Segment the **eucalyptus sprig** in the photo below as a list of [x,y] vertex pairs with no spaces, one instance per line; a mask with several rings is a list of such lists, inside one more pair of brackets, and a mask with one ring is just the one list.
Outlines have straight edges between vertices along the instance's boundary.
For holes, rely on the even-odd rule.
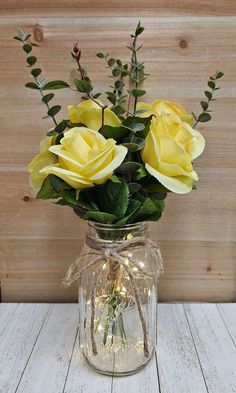
[[94,95],[92,93],[93,87],[91,81],[85,71],[81,64],[81,50],[77,43],[76,43],[73,48],[72,56],[76,61],[78,66],[78,70],[80,74],[81,78],[80,80],[76,79],[75,80],[74,82],[75,86],[79,92],[84,93],[88,96],[86,97],[81,97],[85,99],[90,99],[96,103],[102,110],[101,123],[101,129],[105,128],[104,127],[104,120],[105,110],[107,107],[107,105],[102,104],[96,99],[100,96],[100,92]]
[[207,122],[211,120],[211,116],[210,114],[211,110],[209,110],[209,103],[216,100],[213,97],[214,92],[220,89],[220,87],[216,85],[218,79],[222,78],[224,74],[224,73],[220,71],[216,71],[216,72],[213,78],[211,75],[208,81],[208,86],[211,90],[206,90],[204,93],[207,99],[208,100],[201,101],[202,112],[197,116],[193,113],[194,119],[195,119],[195,123],[193,127],[195,128],[199,122]]
[[31,74],[35,82],[29,82],[24,85],[28,88],[34,89],[39,91],[42,98],[42,102],[46,105],[47,109],[47,115],[42,118],[46,118],[51,117],[54,123],[55,128],[47,134],[53,135],[55,133],[62,132],[67,126],[62,122],[58,124],[56,120],[55,115],[61,110],[61,106],[59,105],[50,106],[49,103],[54,96],[54,93],[43,94],[45,90],[55,90],[69,87],[69,84],[67,82],[59,80],[49,81],[47,77],[43,79],[39,79],[39,76],[42,72],[41,68],[36,68],[37,58],[31,54],[32,50],[32,46],[29,41],[30,34],[26,35],[26,34],[22,29],[18,28],[17,31],[17,35],[13,38],[23,43],[22,44],[22,48],[26,55],[26,59],[27,65],[31,70]]
[[120,59],[115,59],[111,57],[109,59],[109,54],[104,54],[102,51],[96,54],[98,58],[104,59],[107,65],[111,72],[110,78],[114,79],[114,85],[109,87],[113,90],[105,92],[108,100],[112,103],[112,110],[119,116],[123,115],[127,111],[124,107],[126,100],[127,95],[122,94],[125,86],[124,79],[128,74],[128,64],[123,64]]
[[144,63],[139,63],[137,53],[142,47],[142,45],[137,45],[138,36],[142,34],[144,30],[144,27],[142,27],[140,21],[139,22],[135,30],[135,33],[131,35],[132,41],[128,47],[132,52],[131,57],[129,76],[129,87],[128,91],[129,95],[128,102],[128,112],[130,109],[131,97],[134,97],[134,102],[133,113],[135,117],[136,111],[138,98],[144,95],[146,91],[140,88],[141,83],[145,80],[147,75],[144,71]]

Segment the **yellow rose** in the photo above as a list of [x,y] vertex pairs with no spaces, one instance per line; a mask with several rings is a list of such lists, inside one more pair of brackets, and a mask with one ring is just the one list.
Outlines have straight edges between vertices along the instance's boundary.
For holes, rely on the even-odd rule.
[[84,127],[75,127],[66,132],[59,145],[50,146],[49,151],[58,156],[58,164],[49,166],[40,170],[44,174],[54,174],[62,179],[75,189],[80,189],[90,187],[96,184],[103,184],[106,180],[112,176],[113,172],[123,161],[127,153],[127,148],[121,145],[116,146],[116,141],[112,139],[106,139],[99,133],[93,130],[88,129]]
[[50,137],[46,137],[41,141],[40,146],[40,153],[34,157],[28,166],[28,170],[30,173],[30,183],[31,185],[35,190],[37,192],[39,191],[41,187],[43,182],[47,176],[45,173],[39,171],[45,167],[49,165],[56,164],[58,161],[56,156],[47,149],[54,143],[55,138],[56,137],[52,136]]
[[140,110],[144,110],[145,112],[139,114],[138,116],[141,117],[147,117],[151,115],[154,115],[158,117],[160,115],[164,112],[167,114],[172,114],[176,115],[183,121],[187,123],[192,126],[194,124],[194,120],[193,115],[188,113],[186,109],[180,104],[175,102],[172,102],[167,100],[157,99],[158,100],[154,100],[151,104],[147,104],[142,102],[138,103],[137,109]]
[[153,118],[151,123],[150,130],[146,138],[144,147],[141,153],[142,158],[145,164],[147,171],[169,190],[176,193],[183,194],[191,191],[194,181],[198,180],[197,174],[193,169],[192,164],[192,160],[198,156],[203,152],[205,145],[205,141],[202,135],[187,124],[183,122],[175,115],[162,114],[157,118]]
[[[92,100],[88,99],[90,100],[85,100],[78,105],[74,106],[68,105],[69,116],[69,120],[73,123],[81,123],[90,129],[97,131],[101,128],[102,122],[102,111],[101,107]],[[116,116],[117,115],[108,108],[106,108],[104,112],[104,124],[116,127],[120,125],[121,123],[120,119]],[[102,103],[99,101],[100,105]]]

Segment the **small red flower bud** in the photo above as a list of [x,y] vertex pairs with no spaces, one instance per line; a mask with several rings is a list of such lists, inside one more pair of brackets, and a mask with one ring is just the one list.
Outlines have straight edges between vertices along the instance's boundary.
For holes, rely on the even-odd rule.
[[78,47],[78,42],[74,45],[73,50],[76,56],[78,62],[80,60],[81,54],[81,50],[79,46]]

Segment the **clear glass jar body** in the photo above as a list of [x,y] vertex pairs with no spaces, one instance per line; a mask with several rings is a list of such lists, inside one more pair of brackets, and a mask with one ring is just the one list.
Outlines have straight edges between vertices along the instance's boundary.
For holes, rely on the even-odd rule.
[[82,250],[81,267],[83,271],[79,281],[79,339],[81,351],[90,366],[99,372],[108,375],[122,376],[136,373],[146,365],[152,357],[156,343],[157,321],[157,277],[156,272],[157,268],[156,257],[146,239],[148,239],[147,224],[143,223],[134,224],[116,228],[111,225],[89,222],[89,229],[86,240],[86,244]]

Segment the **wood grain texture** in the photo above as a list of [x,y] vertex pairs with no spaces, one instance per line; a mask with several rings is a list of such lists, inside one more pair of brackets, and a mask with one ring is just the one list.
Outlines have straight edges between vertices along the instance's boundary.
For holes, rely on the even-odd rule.
[[[62,304],[58,305],[51,305],[44,324],[43,330],[40,335],[32,353],[17,390],[18,393],[41,393],[42,391],[46,393],[55,393],[62,392],[64,387],[66,376],[69,369],[70,361],[75,341],[76,333],[77,329],[78,313],[76,304]],[[45,362],[41,362],[43,358]]]
[[[45,113],[36,92],[24,89],[23,85],[30,79],[24,66],[24,57],[17,42],[11,39],[17,26],[32,32],[32,42],[38,46],[33,48],[49,78],[65,79],[71,82],[76,76],[75,68],[70,59],[71,42],[79,40],[83,52],[83,59],[88,71],[98,90],[104,90],[109,81],[104,64],[95,55],[101,49],[125,59],[128,53],[125,48],[132,28],[140,18],[147,29],[142,39],[143,45],[142,57],[151,76],[146,82],[149,100],[159,97],[180,101],[191,110],[199,112],[199,105],[208,75],[218,67],[226,72],[218,98],[214,105],[213,122],[200,127],[207,143],[205,153],[196,163],[196,169],[199,174],[198,190],[189,195],[180,196],[172,195],[168,198],[162,221],[150,225],[152,237],[159,242],[166,262],[166,275],[160,279],[159,300],[236,301],[236,224],[236,143],[235,122],[236,88],[234,82],[236,75],[236,3],[228,0],[206,1],[150,1],[145,3],[138,0],[127,2],[110,1],[109,6],[103,1],[27,1],[2,0],[0,6],[0,52],[0,99],[1,142],[0,153],[0,182],[2,190],[0,197],[0,270],[3,301],[72,301],[77,298],[76,288],[65,290],[60,285],[64,272],[80,251],[87,226],[67,208],[60,208],[49,202],[35,201],[33,192],[28,185],[27,164],[36,153],[40,139],[51,126],[50,121],[40,119]],[[63,105],[63,113],[66,114],[66,105],[78,102],[76,92],[66,90],[57,93],[58,103]]]
[[208,389],[208,392],[213,393],[232,393],[236,392],[236,348],[217,309],[216,305],[210,304],[184,305],[187,317],[192,334],[193,339]]
[[230,0],[201,0],[197,3],[193,0],[183,0],[179,1],[175,0],[157,0],[159,1],[151,0],[147,3],[146,3],[141,0],[131,0],[127,2],[123,0],[110,0],[108,3],[106,0],[102,0],[98,2],[94,0],[54,0],[49,2],[45,0],[25,0],[20,2],[16,0],[2,0],[0,9],[5,10],[15,10],[32,8],[35,9],[40,9],[42,8],[46,10],[51,9],[65,9],[72,8],[73,10],[80,9],[107,9],[127,9],[144,10],[146,7],[153,10],[175,12],[180,11],[184,13],[189,12],[203,13],[207,12],[215,14],[222,13],[228,14],[233,13],[236,11],[235,3]]
[[[97,373],[88,367],[80,352],[79,345],[79,335],[77,331],[77,305],[55,304],[46,305],[38,304],[18,304],[12,305],[4,304],[0,305],[0,310],[3,316],[0,320],[0,333],[3,326],[8,326],[0,336],[0,393],[7,393],[92,393],[122,393],[127,391],[133,393],[235,393],[236,348],[235,343],[235,318],[236,304],[172,304],[159,304],[158,342],[157,349],[158,356],[151,361],[146,368],[137,374],[125,378],[108,377]],[[9,312],[15,305],[15,309],[9,321]]]
[[28,362],[28,360],[36,342],[46,316],[49,306],[47,305],[37,305],[37,307],[31,304],[19,305],[14,313],[12,318],[8,319],[7,326],[1,335],[0,344],[0,393],[11,393],[16,391],[23,372]]
[[207,390],[201,370],[197,354],[194,345],[191,334],[182,304],[161,304],[158,308],[158,337],[157,348],[161,393],[200,393],[207,392]]

